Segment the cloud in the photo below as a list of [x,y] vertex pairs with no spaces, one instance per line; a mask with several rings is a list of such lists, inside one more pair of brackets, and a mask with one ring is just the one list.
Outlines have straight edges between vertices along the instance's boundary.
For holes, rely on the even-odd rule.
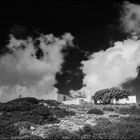
[[12,34],[16,37],[15,38],[19,39],[20,38],[26,38],[27,29],[23,26],[21,25],[17,25],[17,24],[13,26],[10,30],[10,34]]
[[[52,34],[46,35],[42,35],[39,37],[34,39],[30,37],[24,40],[20,39],[16,39],[13,35],[10,35],[9,45],[5,46],[9,49],[9,53],[7,53],[0,57],[0,99],[1,101],[5,101],[18,97],[19,94],[22,94],[22,96],[32,96],[38,98],[45,98],[46,94],[59,92],[58,91],[58,89],[54,86],[57,82],[55,78],[56,74],[56,73],[61,72],[62,64],[64,61],[64,59],[62,51],[65,47],[66,46],[72,46],[73,44],[72,43],[73,37],[70,33],[66,33],[60,37],[56,37]],[[37,53],[40,49],[42,53]],[[39,42],[38,44],[35,42]],[[41,57],[38,56],[41,55]]]
[[[121,26],[123,27],[124,31],[130,34],[132,38],[123,41],[119,41],[115,42],[113,46],[105,50],[102,50],[98,52],[94,52],[90,55],[89,59],[81,62],[82,64],[81,70],[82,70],[84,76],[83,81],[83,87],[78,91],[74,91],[78,93],[77,94],[81,93],[86,94],[88,100],[89,99],[90,101],[90,98],[96,91],[107,88],[118,87],[122,88],[122,84],[127,82],[130,80],[134,80],[138,75],[138,68],[140,65],[140,43],[139,36],[138,36],[140,32],[140,6],[135,4],[132,4],[128,2],[124,2],[123,7],[122,5],[123,11],[123,12],[120,19],[121,21]],[[72,92],[75,94],[77,93]]]
[[77,97],[81,98],[85,98],[87,96],[81,92],[78,91],[80,90],[75,90],[71,89],[69,92],[72,97],[79,98]]
[[72,72],[73,71],[67,70],[66,69],[66,73],[71,74]]
[[122,29],[125,29],[123,30],[127,33],[132,33],[130,34],[135,35],[140,34],[140,5],[131,3],[127,1],[125,1],[122,6],[121,18],[120,18]]
[[85,61],[82,61],[82,66],[83,64],[82,70],[84,74],[83,85],[84,85],[82,89],[80,91],[85,93],[90,96],[94,94],[97,91],[106,88],[117,87],[121,87],[121,84],[131,79],[131,80],[136,78],[138,74],[137,68],[140,66],[140,40],[135,40],[129,39],[127,40],[122,41],[124,42],[119,41],[114,44],[114,46],[109,48],[104,51],[100,51],[92,54],[89,60]]
[[73,75],[78,76],[82,73],[78,72],[77,72]]

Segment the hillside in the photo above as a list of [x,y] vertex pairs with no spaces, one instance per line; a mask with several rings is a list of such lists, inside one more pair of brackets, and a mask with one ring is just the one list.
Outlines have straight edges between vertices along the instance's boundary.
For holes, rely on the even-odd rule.
[[11,139],[9,138],[16,139],[44,139],[42,138],[49,139],[70,139],[74,138],[79,139],[98,139],[103,138],[107,139],[122,138],[131,138],[135,136],[136,138],[140,138],[139,132],[140,128],[140,107],[135,105],[95,105],[91,103],[84,103],[81,105],[65,105],[56,101],[52,100],[38,100],[34,98],[28,98],[22,98],[13,100],[6,103],[2,103],[0,107],[0,139],[6,138]]
[[13,100],[6,103],[1,103],[0,110],[0,137],[6,137],[10,138],[12,136],[16,136],[20,135],[19,126],[18,124],[22,125],[20,124],[22,123],[28,125],[42,125],[47,123],[48,124],[52,123],[51,124],[60,122],[59,118],[62,117],[62,118],[66,116],[67,115],[74,115],[75,113],[71,111],[67,111],[67,110],[62,108],[57,105],[61,104],[57,102],[52,100],[45,101],[41,100],[38,100],[34,98],[29,98],[29,97],[27,98],[22,98]]

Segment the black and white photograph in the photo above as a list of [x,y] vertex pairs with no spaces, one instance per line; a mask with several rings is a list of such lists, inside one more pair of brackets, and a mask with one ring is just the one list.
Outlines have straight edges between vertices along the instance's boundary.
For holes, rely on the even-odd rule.
[[2,0],[0,3],[0,139],[57,139],[61,140],[70,139],[77,139],[81,140],[86,139],[140,139],[140,1],[136,0],[57,0]]

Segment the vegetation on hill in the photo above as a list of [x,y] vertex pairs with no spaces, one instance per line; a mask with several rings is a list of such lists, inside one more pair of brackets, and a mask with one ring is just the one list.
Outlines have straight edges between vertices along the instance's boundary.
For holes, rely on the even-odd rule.
[[[113,116],[115,121],[111,121],[107,118],[101,117],[97,118],[97,125],[93,126],[89,124],[84,125],[81,129],[78,130],[73,132],[69,132],[68,130],[63,130],[56,128],[51,131],[48,136],[47,139],[140,139],[140,132],[139,134],[140,128],[140,107],[136,106],[132,106],[128,107],[129,106],[122,107],[119,106],[117,110],[119,111],[122,109],[126,108],[128,112],[126,113],[130,115],[130,116],[123,117],[117,118],[117,122],[115,118],[119,116],[120,115],[111,115],[111,119]],[[104,109],[112,112],[113,110],[111,106],[111,109],[108,107]],[[114,106],[114,111],[116,110]]]
[[45,103],[49,106],[59,106],[61,103],[57,101],[53,100],[40,100],[40,103]]
[[55,105],[55,107],[51,108],[47,107],[49,106],[44,106],[43,104],[39,104],[40,102],[41,101],[34,98],[26,97],[28,98],[22,98],[13,100],[6,103],[1,103],[0,110],[0,138],[2,137],[6,137],[15,136],[19,134],[18,130],[17,129],[14,124],[16,123],[23,122],[30,122],[37,125],[42,125],[48,123],[56,123],[60,122],[59,118],[62,117],[60,118],[70,115],[75,115],[75,113],[71,111],[67,111],[67,110],[58,106],[60,103],[56,101],[43,101],[49,104],[47,105]]
[[19,134],[19,130],[15,127],[13,123],[10,122],[10,120],[4,120],[0,119],[0,139],[9,138],[11,138],[11,136],[18,136]]
[[95,108],[90,109],[87,113],[88,114],[94,114],[99,115],[103,115],[104,113],[101,109]]
[[103,111],[109,111],[112,112],[117,110],[115,108],[110,106],[111,107],[105,107],[107,106],[103,107]]
[[140,132],[139,134],[140,126],[140,122],[138,121],[133,120],[131,117],[126,117],[128,118],[121,118],[120,122],[115,122],[113,123],[109,121],[110,120],[104,118],[100,118],[98,121],[98,123],[96,126],[92,126],[88,124],[86,125],[82,128],[77,131],[73,132],[69,132],[68,130],[54,129],[52,130],[47,139],[81,139],[140,139]]
[[[64,105],[59,102],[51,100],[38,100],[34,98],[28,98],[22,98],[13,100],[6,103],[1,103],[0,110],[0,139],[8,138],[8,139],[12,138],[17,139],[41,139],[43,135],[39,135],[40,133],[44,134],[45,139],[104,139],[129,139],[133,138],[140,139],[140,133],[139,135],[140,125],[140,107],[135,105],[102,105],[97,105],[88,103],[83,105],[67,105],[69,106]],[[71,128],[73,126],[78,127],[78,125],[82,125],[82,127],[79,127],[81,129],[75,129]],[[73,129],[75,131],[70,131],[70,128]],[[57,126],[53,123],[57,123],[58,128]],[[108,115],[108,117],[104,116]],[[83,122],[89,123],[87,124]],[[32,132],[34,132],[32,136]],[[51,128],[48,127],[51,126]],[[32,126],[32,131],[31,129]]]

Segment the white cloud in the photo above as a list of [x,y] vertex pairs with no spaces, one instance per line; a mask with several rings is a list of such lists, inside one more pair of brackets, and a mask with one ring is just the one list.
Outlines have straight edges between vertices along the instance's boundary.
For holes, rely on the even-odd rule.
[[117,41],[114,45],[114,46],[109,48],[104,51],[102,50],[98,52],[93,53],[89,58],[87,61],[83,61],[81,62],[83,66],[81,68],[84,75],[83,83],[83,87],[78,91],[74,91],[76,92],[73,94],[78,94],[81,92],[85,94],[86,94],[88,100],[90,100],[90,98],[96,91],[107,88],[116,87],[120,87],[121,89],[121,85],[126,82],[134,79],[138,76],[138,72],[137,69],[140,65],[140,40],[138,40],[140,31],[140,5],[133,4],[128,2],[124,2],[123,7],[122,5],[123,11],[120,19],[121,23],[122,28],[123,27],[124,31],[130,34],[132,39],[128,39],[123,41]]
[[83,85],[84,85],[82,89],[79,91],[86,93],[87,97],[88,96],[94,95],[95,92],[102,89],[106,88],[117,87],[121,87],[121,84],[131,79],[135,79],[136,78],[138,74],[137,67],[140,66],[140,40],[135,40],[129,39],[122,42],[119,41],[115,43],[113,47],[111,47],[104,51],[100,51],[92,54],[88,61],[82,61],[82,66],[83,64],[82,70],[84,74]]
[[127,1],[125,1],[122,7],[123,9],[121,15],[122,13],[120,20],[121,18],[121,23],[122,27],[126,33],[131,33],[132,35],[136,35],[140,33],[140,5],[131,3]]
[[[42,35],[34,40],[30,37],[29,37],[25,40],[16,39],[14,36],[10,35],[10,40],[8,45],[7,46],[11,52],[1,56],[0,61],[0,100],[3,101],[9,100],[18,97],[18,92],[22,90],[22,96],[31,96],[39,98],[44,98],[47,94],[55,92],[58,92],[58,89],[54,86],[57,82],[55,78],[56,74],[56,73],[61,72],[61,66],[64,61],[62,50],[63,49],[68,45],[72,45],[73,36],[71,34],[67,33],[60,37],[54,37],[53,34],[47,35]],[[43,53],[43,55],[39,60],[36,55],[37,49],[34,45],[36,41],[40,41],[40,45],[36,47],[41,49]],[[23,87],[19,91],[16,89],[20,87]]]
[[79,97],[83,97],[83,98],[87,96],[82,92],[79,91],[81,90],[75,90],[71,89],[69,92],[72,97],[77,97],[75,98]]

